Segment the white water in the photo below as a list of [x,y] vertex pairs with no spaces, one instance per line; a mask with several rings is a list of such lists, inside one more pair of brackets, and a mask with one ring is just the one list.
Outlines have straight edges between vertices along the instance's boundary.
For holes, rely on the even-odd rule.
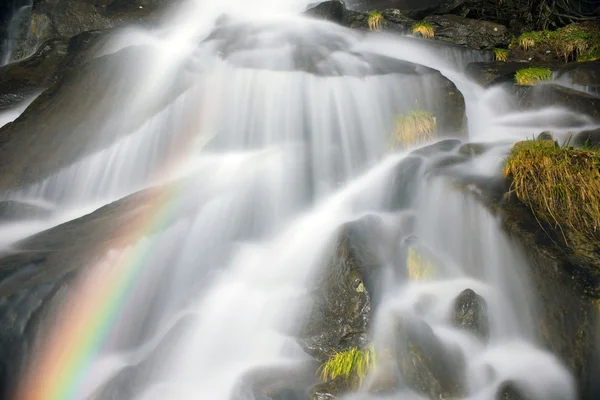
[[[423,296],[433,296],[433,308],[416,313],[430,325],[443,342],[457,345],[466,356],[470,399],[492,400],[500,383],[515,378],[538,398],[575,399],[572,378],[552,356],[538,349],[532,334],[533,313],[523,256],[513,248],[490,213],[469,196],[452,187],[449,178],[433,177],[423,172],[416,177],[418,188],[403,194],[412,201],[410,209],[386,211],[383,206],[389,194],[386,179],[405,154],[389,154],[386,147],[394,116],[413,107],[416,92],[427,107],[437,96],[426,77],[400,74],[356,76],[372,70],[352,54],[368,51],[438,69],[455,83],[466,98],[471,140],[499,143],[495,149],[461,167],[483,176],[495,175],[509,143],[558,126],[545,117],[553,111],[541,110],[518,114],[502,92],[481,89],[464,78],[457,60],[446,60],[417,41],[380,35],[365,38],[325,22],[307,21],[295,16],[305,2],[228,2],[190,1],[175,12],[169,29],[157,33],[171,51],[155,61],[153,81],[137,95],[133,110],[142,110],[180,62],[195,61],[188,91],[142,127],[36,185],[11,194],[12,198],[44,200],[60,209],[55,221],[80,208],[88,209],[166,179],[188,177],[190,183],[177,200],[193,209],[183,218],[176,218],[166,230],[143,237],[125,249],[111,249],[106,262],[132,254],[146,254],[143,272],[129,292],[101,353],[84,373],[85,381],[76,398],[161,399],[230,399],[241,376],[255,367],[281,365],[309,360],[290,335],[310,287],[311,276],[325,265],[340,225],[368,214],[380,215],[391,231],[416,235],[444,263],[437,280],[429,282],[388,281],[373,332],[378,334],[386,329],[386,313],[414,315],[414,304]],[[468,286],[487,298],[492,336],[488,345],[449,326],[449,306],[457,294]],[[223,10],[233,10],[259,31],[253,36],[246,30],[230,44],[249,39],[226,61],[217,56],[214,43],[199,45]],[[318,52],[326,33],[347,47],[317,66],[325,77],[294,70],[291,50],[296,39]],[[406,213],[416,216],[415,232],[404,232],[398,221]],[[492,379],[482,374],[483,364],[496,371]],[[398,260],[388,257],[386,267],[393,270]],[[182,143],[185,151],[173,151]]]

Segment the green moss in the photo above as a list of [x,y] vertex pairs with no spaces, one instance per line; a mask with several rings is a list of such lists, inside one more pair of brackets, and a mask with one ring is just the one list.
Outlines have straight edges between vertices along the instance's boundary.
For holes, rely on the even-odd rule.
[[418,34],[427,39],[433,39],[435,35],[435,31],[432,25],[426,22],[422,21],[417,23],[412,27],[412,32],[414,35]]
[[319,368],[320,376],[323,381],[329,381],[341,377],[351,380],[355,377],[358,381],[358,386],[362,385],[363,380],[371,369],[375,367],[376,363],[376,356],[374,348],[372,346],[366,349],[361,349],[353,347],[341,352],[335,354]]
[[512,179],[511,189],[522,202],[529,206],[536,217],[560,229],[567,243],[567,237],[574,238],[578,236],[594,241],[600,239],[600,178],[600,152],[596,150],[584,150],[567,147],[559,147],[554,141],[526,141],[515,144],[504,168],[504,174]]
[[507,61],[510,54],[509,50],[500,48],[494,48],[493,51],[495,56],[495,60],[504,62]]
[[549,68],[537,67],[532,67],[530,68],[522,69],[516,72],[515,77],[515,82],[519,85],[523,85],[532,86],[540,82],[550,80],[552,79],[552,72]]
[[382,28],[385,24],[385,20],[381,12],[374,10],[369,13],[368,18],[368,25],[370,30],[380,31]]

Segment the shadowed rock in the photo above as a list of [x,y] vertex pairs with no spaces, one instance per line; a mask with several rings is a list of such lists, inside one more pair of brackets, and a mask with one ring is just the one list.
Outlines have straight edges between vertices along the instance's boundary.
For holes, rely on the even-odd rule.
[[452,322],[455,327],[469,331],[485,341],[489,338],[489,324],[487,312],[487,306],[485,299],[470,289],[466,289],[458,295],[454,302],[454,308],[452,318]]
[[507,46],[511,40],[511,36],[506,27],[492,22],[469,19],[453,15],[428,16],[425,21],[431,24],[435,31],[435,39],[469,47],[475,49],[490,49],[496,47]]

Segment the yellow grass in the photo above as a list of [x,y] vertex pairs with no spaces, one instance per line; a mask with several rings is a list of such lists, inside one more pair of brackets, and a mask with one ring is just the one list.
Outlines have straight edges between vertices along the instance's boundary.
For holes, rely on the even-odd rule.
[[423,110],[412,110],[397,117],[392,147],[396,148],[401,145],[406,148],[416,145],[423,144],[435,140],[437,136],[437,123],[436,119],[430,112]]
[[361,349],[353,347],[344,351],[335,354],[319,368],[320,376],[323,381],[327,381],[335,379],[341,376],[346,378],[357,377],[360,386],[368,373],[376,364],[376,356],[373,346],[366,349]]
[[372,11],[368,16],[368,25],[370,30],[379,31],[380,31],[385,23],[385,21],[383,15],[378,11]]
[[413,34],[420,34],[423,38],[428,39],[433,39],[435,35],[435,33],[434,29],[432,25],[426,22],[418,22],[413,26],[412,30]]

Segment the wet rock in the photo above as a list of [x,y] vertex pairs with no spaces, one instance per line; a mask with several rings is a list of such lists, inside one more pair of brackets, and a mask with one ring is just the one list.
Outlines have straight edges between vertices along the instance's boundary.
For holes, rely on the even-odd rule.
[[250,399],[271,400],[303,400],[307,398],[308,394],[308,389],[318,381],[315,372],[318,368],[318,364],[314,362],[306,362],[287,365],[268,366],[256,368],[244,374],[229,400],[246,400]]
[[309,392],[309,400],[334,400],[339,398],[343,395],[351,391],[353,387],[349,380],[343,377],[339,377],[334,380],[316,385],[311,388]]
[[326,1],[319,4],[312,8],[309,8],[304,14],[311,17],[325,20],[341,24],[345,24],[346,12],[347,12],[345,4],[340,0],[335,0],[331,1]]
[[413,151],[410,153],[413,155],[417,155],[427,157],[439,153],[443,153],[453,151],[461,145],[461,141],[456,139],[446,139]]
[[570,144],[574,146],[590,148],[596,148],[600,147],[600,128],[596,129],[582,131],[575,135],[573,139]]
[[494,400],[533,400],[531,397],[525,396],[516,383],[509,381],[501,384]]
[[350,0],[346,2],[350,8],[365,11],[376,9],[380,10],[390,8],[400,9],[412,18],[417,19],[421,19],[428,15],[437,14],[448,14],[474,0],[433,0],[429,1],[413,0]]
[[454,306],[452,318],[452,322],[455,327],[469,331],[482,339],[487,340],[489,337],[489,324],[487,312],[487,304],[485,299],[470,289],[466,289],[458,295],[454,302]]
[[597,61],[569,63],[559,68],[557,72],[557,79],[568,78],[573,84],[587,86],[600,87],[600,60],[595,60]]
[[435,39],[469,47],[475,49],[490,49],[496,47],[506,47],[512,38],[506,27],[492,22],[469,19],[454,15],[428,16],[425,21],[429,23],[434,27],[435,33]]
[[466,69],[466,73],[470,78],[484,87],[488,87],[504,83],[513,83],[516,72],[521,69],[530,67],[529,63],[517,62],[475,62],[468,65]]
[[52,83],[56,81],[60,75],[64,66],[67,55],[67,41],[63,39],[54,39],[46,42],[40,46],[37,52],[30,57],[19,62],[13,63],[0,67],[0,110],[11,108],[31,97],[37,95]]
[[157,48],[150,46],[128,47],[115,53],[100,57],[66,72],[64,76],[36,98],[20,117],[0,129],[0,190],[5,190],[29,184],[44,178],[61,168],[100,148],[108,146],[121,136],[132,131],[168,104],[185,89],[184,74],[176,73],[169,77],[163,93],[155,93],[150,103],[132,97],[146,85],[145,77],[152,69],[152,61],[157,55]]
[[396,325],[396,346],[395,353],[397,358],[398,366],[407,385],[413,389],[426,395],[433,399],[461,397],[464,393],[463,382],[464,361],[460,352],[448,349],[437,337],[429,325],[417,318],[401,318]]
[[381,218],[369,216],[344,225],[340,232],[335,251],[327,265],[317,277],[312,297],[313,304],[299,335],[299,343],[305,351],[320,362],[325,362],[333,353],[352,347],[364,348],[370,341],[369,330],[374,300],[372,295],[378,292],[380,267],[381,263],[377,246],[382,242]]
[[585,115],[595,122],[600,124],[600,98],[555,84],[549,83],[544,83],[546,84],[533,86],[515,86],[515,91],[519,107],[525,109],[544,107],[549,106],[562,107]]
[[5,200],[7,201],[0,201],[0,223],[31,219],[37,219],[46,218],[50,216],[52,212],[50,209],[35,205],[17,201]]
[[539,134],[536,139],[538,141],[553,141],[555,140],[554,133],[551,131],[544,131]]
[[489,146],[485,144],[481,143],[467,143],[463,145],[458,149],[459,154],[460,154],[471,157],[478,156],[486,152],[489,148]]
[[418,173],[424,163],[422,157],[409,156],[405,158],[394,167],[390,175],[388,197],[383,206],[384,210],[393,211],[409,207],[413,202],[419,181]]

